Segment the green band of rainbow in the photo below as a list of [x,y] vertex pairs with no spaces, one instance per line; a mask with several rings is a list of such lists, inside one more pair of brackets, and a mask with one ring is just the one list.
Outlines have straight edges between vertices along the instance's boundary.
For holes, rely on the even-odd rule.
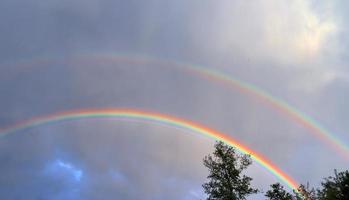
[[179,68],[197,76],[200,76],[212,81],[221,83],[227,87],[231,87],[245,94],[250,95],[260,100],[286,116],[295,122],[301,125],[312,133],[316,137],[330,146],[331,146],[340,154],[347,159],[349,159],[349,146],[336,137],[336,134],[331,132],[314,119],[303,112],[292,106],[282,99],[272,95],[253,84],[240,80],[219,71],[206,67],[200,65],[196,65],[169,60],[160,59],[144,56],[132,55],[104,54],[98,55],[87,56],[87,58],[82,57],[83,59],[96,58],[101,62],[111,61],[122,62],[127,62],[136,64],[149,63],[153,63],[159,65]]
[[349,146],[336,137],[336,134],[332,133],[324,127],[317,121],[296,108],[287,103],[283,100],[272,95],[254,85],[231,77],[219,72],[205,68],[201,68],[192,66],[190,69],[210,79],[221,82],[225,85],[233,87],[244,93],[251,95],[259,99],[268,104],[275,109],[284,114],[291,119],[309,130],[315,136],[332,147],[343,156],[349,159]]
[[[136,64],[153,63],[158,65],[161,64],[165,67],[170,66],[181,68],[193,74],[202,76],[212,81],[219,82],[228,87],[232,87],[246,94],[251,95],[262,101],[294,121],[309,130],[316,137],[323,141],[330,146],[332,146],[336,151],[347,159],[349,159],[349,145],[336,137],[336,134],[331,132],[314,119],[303,112],[292,106],[282,99],[272,95],[253,84],[237,79],[231,76],[204,66],[196,65],[169,60],[161,59],[140,55],[132,55],[120,53],[93,53],[95,54],[83,55],[78,55],[77,58],[78,62],[76,64],[80,61],[93,60],[102,63],[113,61],[116,62],[127,62]],[[42,59],[44,60],[30,61],[17,64],[16,67],[20,66],[25,69],[29,66],[34,66],[39,65],[42,63],[50,63],[47,61],[55,59]]]
[[216,140],[221,141],[231,146],[236,148],[241,152],[245,154],[250,154],[252,159],[258,163],[286,184],[291,189],[296,191],[298,184],[296,181],[284,172],[264,156],[254,151],[253,150],[227,135],[199,124],[186,120],[171,116],[153,112],[130,109],[90,109],[86,110],[78,110],[63,112],[41,117],[35,118],[32,119],[1,130],[0,133],[0,137],[3,137],[9,134],[22,130],[46,124],[51,123],[69,120],[89,118],[123,118],[139,120],[143,120],[155,123],[159,123],[173,127],[187,130],[195,132]]

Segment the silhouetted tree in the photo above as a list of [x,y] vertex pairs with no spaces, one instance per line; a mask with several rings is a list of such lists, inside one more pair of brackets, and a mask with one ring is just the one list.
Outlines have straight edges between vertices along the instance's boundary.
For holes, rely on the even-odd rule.
[[338,173],[336,169],[335,172],[334,170],[335,176],[333,177],[331,176],[327,178],[325,178],[325,181],[321,183],[322,187],[321,189],[318,189],[318,199],[323,200],[348,200],[349,198],[349,172],[348,170],[341,172]]
[[296,193],[295,194],[296,199],[299,200],[304,200],[302,199],[309,200],[315,200],[319,198],[317,197],[315,189],[309,186],[309,183],[307,183],[307,186],[306,186],[302,184],[297,188],[298,192]]
[[252,178],[242,174],[242,171],[246,169],[252,162],[252,161],[249,155],[244,155],[238,154],[234,148],[226,145],[222,142],[217,142],[215,145],[215,149],[213,153],[213,156],[209,155],[205,157],[203,161],[205,166],[209,169],[209,174],[208,176],[209,182],[203,184],[204,191],[208,196],[207,200],[231,200],[246,199],[247,196],[258,192],[258,190],[251,187],[250,183]]
[[[208,196],[207,200],[235,200],[246,199],[247,196],[258,192],[258,190],[251,187],[252,178],[242,174],[243,170],[247,169],[247,167],[253,163],[249,155],[239,154],[234,148],[224,144],[223,142],[216,142],[214,151],[212,156],[210,155],[206,156],[203,161],[205,166],[209,169],[208,182],[203,184],[204,191]],[[271,184],[271,189],[264,193],[268,200],[349,200],[349,172],[348,170],[338,173],[335,169],[334,175],[327,178],[321,183],[321,187],[316,190],[308,185],[301,185],[292,194],[286,191],[280,183]]]
[[271,188],[271,190],[268,190],[265,195],[269,200],[293,200],[294,198],[291,194],[285,191],[283,186],[279,183],[275,183],[270,186]]
[[289,193],[286,191],[285,191],[283,185],[282,187],[280,183],[276,183],[271,185],[271,189],[266,192],[265,196],[268,197],[268,200],[316,200],[317,198],[316,193],[314,189],[309,187],[309,184],[306,185],[308,186],[302,185],[300,185],[297,189],[297,191],[293,191],[293,194]]

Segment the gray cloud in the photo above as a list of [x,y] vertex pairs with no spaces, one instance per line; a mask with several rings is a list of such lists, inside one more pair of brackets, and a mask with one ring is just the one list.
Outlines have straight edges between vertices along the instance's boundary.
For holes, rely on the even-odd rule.
[[[253,4],[240,1],[180,1],[168,2],[152,0],[148,1],[44,1],[0,1],[0,23],[3,31],[0,38],[0,123],[1,127],[36,116],[70,109],[112,107],[129,107],[154,110],[195,121],[224,132],[266,155],[276,164],[302,182],[310,181],[316,185],[335,168],[343,169],[348,164],[333,149],[301,125],[254,96],[243,93],[237,89],[187,72],[171,63],[161,62],[142,62],[139,55],[145,55],[201,65],[224,72],[228,75],[252,83],[281,98],[313,117],[345,141],[348,128],[346,104],[348,75],[346,56],[347,33],[345,16],[340,2],[311,4],[307,1],[282,2],[264,1]],[[205,180],[207,173],[201,163],[203,156],[211,151],[213,142],[197,135],[152,125],[96,120],[82,120],[49,125],[19,132],[0,140],[0,171],[5,175],[0,177],[0,197],[6,199],[108,199],[118,197],[122,199],[195,199],[202,197],[201,185]],[[253,165],[249,172],[254,178],[254,185],[264,189],[276,179],[258,165]],[[129,55],[129,59],[110,60],[107,55]],[[74,169],[82,172],[81,181],[74,180]]]

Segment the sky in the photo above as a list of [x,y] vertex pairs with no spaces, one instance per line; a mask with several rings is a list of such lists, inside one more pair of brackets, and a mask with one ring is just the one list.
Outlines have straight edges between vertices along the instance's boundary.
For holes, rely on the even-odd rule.
[[[190,72],[189,68],[193,66],[217,71],[227,76],[253,85],[290,105],[315,120],[345,145],[349,147],[349,106],[348,30],[349,24],[347,10],[349,6],[347,1],[301,0],[290,1],[268,0],[245,1],[241,0],[183,0],[171,1],[149,0],[46,0],[1,0],[0,5],[0,127],[4,128],[31,118],[69,110],[99,108],[128,108],[150,110],[197,122],[206,126],[225,133],[267,157],[280,168],[300,183],[308,183],[318,187],[323,178],[332,175],[334,169],[343,170],[348,169],[349,158],[340,154],[336,145],[332,145],[296,120],[254,95],[242,91],[231,85]],[[208,173],[201,160],[213,150],[214,141],[199,134],[157,125],[129,120],[81,119],[42,125],[19,131],[0,138],[0,199],[172,199],[189,200],[202,199],[206,197],[201,186],[206,180]],[[246,173],[253,178],[252,185],[265,192],[269,185],[281,181],[255,161]],[[263,199],[263,195],[256,195],[248,199]]]

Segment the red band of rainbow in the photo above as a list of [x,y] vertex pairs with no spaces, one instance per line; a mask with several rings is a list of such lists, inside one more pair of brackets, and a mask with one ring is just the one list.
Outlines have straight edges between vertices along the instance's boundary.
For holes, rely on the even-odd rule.
[[297,191],[298,183],[274,164],[271,161],[261,154],[244,145],[226,134],[193,122],[179,118],[154,112],[131,109],[87,109],[85,110],[78,110],[56,113],[51,115],[34,118],[24,122],[16,124],[10,127],[0,130],[0,137],[3,137],[21,130],[27,129],[46,124],[76,119],[93,118],[108,118],[138,120],[166,125],[176,128],[183,129],[204,135],[215,140],[221,141],[231,146],[236,148],[242,153],[251,155],[251,158],[266,169],[283,182],[291,189]]

